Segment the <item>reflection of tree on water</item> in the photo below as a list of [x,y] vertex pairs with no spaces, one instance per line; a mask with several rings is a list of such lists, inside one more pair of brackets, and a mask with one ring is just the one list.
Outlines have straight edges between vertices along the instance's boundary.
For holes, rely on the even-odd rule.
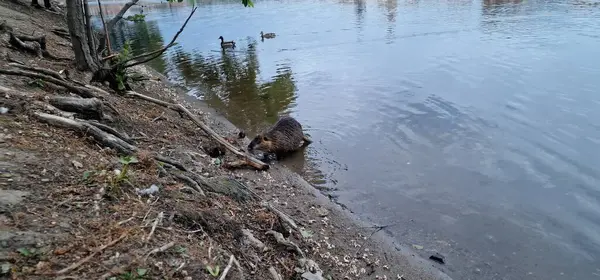
[[[111,44],[115,50],[120,50],[126,41],[130,40],[133,55],[138,55],[148,51],[157,50],[163,47],[164,41],[157,24],[155,21],[129,22],[122,20],[115,26],[110,35]],[[163,57],[159,57],[146,63],[163,74],[166,68],[166,63]]]
[[517,13],[519,9],[519,5],[524,1],[522,0],[483,0],[482,10],[483,14],[489,16],[493,16],[503,14],[512,14]]
[[257,80],[259,69],[257,54],[255,50],[256,42],[252,40],[245,49],[240,47],[234,51],[226,50],[221,51],[220,55],[209,55],[193,54],[185,51],[181,48],[176,48],[174,58],[177,69],[189,85],[200,87],[205,101],[211,106],[223,112],[232,123],[245,129],[252,135],[265,126],[265,122],[271,124],[277,121],[279,115],[286,112],[294,101],[296,88],[291,70],[287,65],[281,65],[272,81],[259,84]]
[[379,1],[378,2],[378,6],[383,7],[384,11],[385,9],[385,14],[388,25],[386,36],[387,41],[390,42],[394,37],[395,25],[397,13],[398,0],[381,0]]

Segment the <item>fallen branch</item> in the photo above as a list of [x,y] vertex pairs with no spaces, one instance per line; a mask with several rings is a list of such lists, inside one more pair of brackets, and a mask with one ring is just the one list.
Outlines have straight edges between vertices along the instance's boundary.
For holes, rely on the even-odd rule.
[[144,95],[131,91],[125,93],[130,96],[138,98],[168,108],[181,114],[185,114],[189,118],[198,126],[205,132],[218,142],[226,147],[230,151],[235,154],[246,159],[250,165],[259,170],[266,170],[270,166],[248,154],[240,150],[224,139],[214,131],[208,126],[201,121],[188,110],[180,104],[171,103],[163,101]]
[[96,119],[102,119],[103,114],[102,109],[102,101],[96,98],[84,98],[74,97],[54,96],[49,99],[49,103],[58,108],[65,111],[77,113],[79,115],[83,117],[91,118]]
[[162,220],[164,216],[164,212],[160,212],[157,216],[154,222],[151,230],[148,236],[145,240],[145,242],[148,242],[151,238],[154,233],[157,226]]
[[172,241],[158,248],[154,249],[147,253],[145,259],[146,259],[151,255],[156,253],[163,252],[167,250],[175,245],[175,243],[176,242]]
[[283,280],[283,279],[273,266],[270,266],[268,270],[269,270],[270,273],[274,280]]
[[56,126],[68,128],[85,134],[89,134],[97,141],[103,145],[114,149],[123,154],[133,154],[138,148],[118,138],[111,134],[109,134],[90,124],[83,122],[49,114],[38,112],[34,112],[33,115],[42,121]]
[[[148,62],[158,57],[164,53],[167,49],[175,45],[175,42],[177,38],[182,32],[190,19],[197,9],[197,7],[194,7],[187,18],[184,23],[179,30],[172,39],[171,42],[161,49],[151,52],[142,54],[114,65],[112,68],[114,70],[120,67],[128,68],[131,67]],[[145,59],[135,62],[129,65],[128,62],[140,59],[145,58]]]
[[108,30],[112,30],[117,22],[120,21],[126,12],[140,0],[131,0],[130,2],[126,3],[116,15],[109,21],[106,24],[105,32]]
[[271,230],[270,230],[265,233],[268,235],[273,235],[275,238],[278,244],[282,245],[293,251],[297,252],[302,258],[304,258],[304,254],[300,248],[294,243],[290,241],[285,239],[284,237],[281,233]]
[[98,254],[107,248],[117,243],[123,239],[127,236],[127,232],[125,232],[118,238],[105,245],[102,246],[94,251],[92,254],[85,258],[63,269],[56,272],[54,273],[57,275],[64,274],[75,269],[90,260]]
[[49,82],[63,87],[74,92],[82,97],[87,98],[98,97],[96,94],[85,88],[73,85],[66,81],[57,79],[46,75],[18,70],[14,70],[0,69],[0,74],[19,76],[23,76],[36,79],[41,79],[47,82]]
[[226,277],[228,273],[232,266],[232,264],[235,258],[232,254],[229,260],[228,264],[225,269],[224,269],[222,274],[219,280],[224,280]]

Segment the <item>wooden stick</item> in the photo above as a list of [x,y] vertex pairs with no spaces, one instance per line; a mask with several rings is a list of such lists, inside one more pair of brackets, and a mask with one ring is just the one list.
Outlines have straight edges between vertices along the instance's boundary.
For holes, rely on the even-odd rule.
[[145,241],[146,242],[148,242],[151,238],[154,233],[155,230],[160,221],[162,221],[162,220],[164,216],[164,212],[160,212],[157,216],[153,224],[151,231]]
[[240,149],[234,146],[219,135],[208,126],[201,121],[188,110],[183,106],[181,104],[171,103],[160,100],[141,94],[131,91],[126,92],[126,96],[127,95],[151,102],[158,105],[168,108],[172,110],[186,115],[198,126],[205,132],[218,142],[226,147],[230,151],[235,154],[246,159],[250,165],[259,170],[265,170],[269,168],[269,166],[263,162],[244,152]]
[[228,273],[232,266],[234,259],[235,258],[233,254],[232,254],[229,260],[228,264],[225,269],[224,269],[222,274],[219,280],[224,280],[226,277]]
[[125,232],[118,238],[105,245],[102,246],[94,251],[92,254],[76,263],[73,264],[63,269],[56,272],[54,273],[57,275],[66,273],[78,267],[92,259],[97,254],[109,247],[117,243],[126,237],[127,233],[128,232]]

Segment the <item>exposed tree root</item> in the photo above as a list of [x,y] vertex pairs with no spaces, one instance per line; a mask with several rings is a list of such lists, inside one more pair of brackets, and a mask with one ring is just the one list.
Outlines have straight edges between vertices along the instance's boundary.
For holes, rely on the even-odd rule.
[[271,230],[266,232],[267,235],[271,235],[274,236],[278,244],[282,245],[286,247],[290,250],[294,251],[303,258],[304,258],[304,254],[300,248],[294,243],[288,240],[286,240],[282,234],[278,232]]
[[198,183],[189,177],[179,173],[175,172],[170,172],[171,175],[183,181],[189,186],[200,193],[200,195],[205,196],[207,196],[206,195],[203,190]]
[[291,217],[290,217],[278,209],[276,208],[266,201],[261,202],[262,207],[263,206],[266,207],[276,214],[285,222],[289,225],[295,230],[298,230],[299,227],[298,226]]
[[100,120],[103,116],[102,105],[102,101],[96,98],[84,98],[74,97],[54,96],[49,99],[49,103],[54,106],[62,110],[76,113],[83,118],[90,118]]
[[15,35],[11,31],[9,39],[9,43],[14,47],[18,49],[23,50],[30,53],[35,55],[41,58],[43,55],[42,50],[39,44],[27,44],[25,43]]
[[55,78],[59,80],[63,80],[64,81],[65,79],[61,74],[55,71],[49,69],[30,66],[25,65],[16,63],[10,63],[7,65],[31,71],[36,72],[50,76]]
[[114,135],[119,138],[128,143],[132,145],[135,145],[135,141],[128,136],[128,135],[123,132],[120,132],[115,129],[114,128],[96,121],[85,121],[88,123],[104,131]]
[[33,115],[42,121],[52,125],[71,129],[85,134],[89,134],[97,141],[103,145],[115,149],[120,153],[129,155],[137,151],[137,147],[130,144],[111,134],[105,132],[91,124],[84,122],[53,115],[39,112],[34,112]]
[[43,74],[37,73],[28,72],[19,70],[14,70],[0,69],[0,74],[10,75],[23,76],[36,79],[41,79],[48,82],[61,86],[67,89],[72,91],[82,97],[87,98],[93,98],[91,97],[101,98],[100,96],[88,89],[84,87],[76,86],[66,81],[57,79]]
[[219,135],[208,126],[201,121],[188,110],[180,104],[171,103],[163,101],[144,95],[131,91],[125,93],[130,96],[138,98],[168,108],[181,114],[185,115],[189,118],[198,126],[205,132],[211,136],[215,140],[226,147],[230,151],[235,154],[247,160],[250,165],[257,169],[262,170],[266,170],[270,166],[248,154],[242,151],[238,148],[234,146]]

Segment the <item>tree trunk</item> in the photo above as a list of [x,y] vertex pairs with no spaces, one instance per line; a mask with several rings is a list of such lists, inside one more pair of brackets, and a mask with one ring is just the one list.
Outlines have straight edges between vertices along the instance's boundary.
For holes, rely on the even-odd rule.
[[91,47],[88,42],[87,30],[84,12],[84,9],[82,0],[66,0],[67,14],[67,22],[75,56],[77,68],[80,70],[88,70],[95,72],[101,68],[101,63],[97,53],[96,49]]

